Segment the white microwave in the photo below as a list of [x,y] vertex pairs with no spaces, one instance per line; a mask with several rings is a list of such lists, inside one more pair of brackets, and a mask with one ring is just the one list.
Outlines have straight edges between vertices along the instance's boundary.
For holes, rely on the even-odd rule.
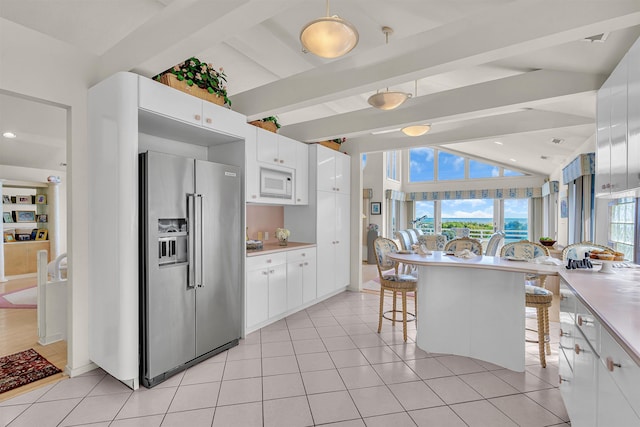
[[260,170],[260,196],[263,197],[279,198],[284,199],[292,199],[293,195],[293,173],[289,172],[261,167]]

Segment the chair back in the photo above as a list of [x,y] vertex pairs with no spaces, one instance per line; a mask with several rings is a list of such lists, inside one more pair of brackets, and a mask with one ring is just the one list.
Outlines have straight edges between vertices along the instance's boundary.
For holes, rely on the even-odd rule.
[[418,228],[414,228],[411,230],[414,230],[417,236],[423,235],[424,234],[422,230]]
[[418,242],[418,235],[414,229],[406,229],[408,230],[404,230],[408,233],[411,244],[411,245],[419,243]]
[[485,255],[490,256],[495,256],[499,247],[501,246],[505,238],[505,233],[501,231],[498,231],[491,236],[487,244]]
[[418,240],[420,244],[424,244],[428,250],[437,251],[443,251],[448,240],[446,236],[441,234],[434,235],[422,235],[418,236]]
[[445,251],[449,251],[458,252],[467,249],[477,255],[482,255],[482,245],[479,240],[466,237],[460,237],[452,240],[446,243],[445,247]]
[[401,246],[403,250],[411,250],[411,240],[409,234],[406,230],[400,230],[395,232],[395,236],[400,242]]
[[387,255],[391,253],[398,253],[398,248],[396,244],[393,240],[382,237],[379,237],[375,239],[373,244],[376,256],[376,262],[380,277],[383,277],[383,271],[389,270],[391,268],[395,268],[397,273],[397,262],[388,258]]
[[566,246],[562,252],[562,258],[564,262],[569,259],[578,260],[583,259],[585,253],[595,249],[602,251],[607,250],[614,252],[613,249],[603,245],[595,244],[591,242],[587,241],[576,243]]
[[455,232],[455,237],[457,238],[466,237],[470,237],[470,229],[465,227],[461,227],[463,228],[453,228],[453,229]]
[[548,248],[538,243],[525,240],[509,243],[503,246],[501,252],[501,257],[511,257],[523,259],[533,259],[542,256],[549,256],[550,254]]

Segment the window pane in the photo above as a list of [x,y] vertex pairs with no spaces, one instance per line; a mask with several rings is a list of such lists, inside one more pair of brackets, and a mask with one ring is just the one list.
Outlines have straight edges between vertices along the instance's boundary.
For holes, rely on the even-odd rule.
[[464,157],[444,152],[438,152],[438,180],[460,180],[465,178],[464,163]]
[[409,150],[409,159],[410,163],[409,170],[409,182],[415,182],[434,181],[434,149],[426,147],[421,147],[419,148],[414,148]]
[[387,152],[387,178],[398,181],[399,180],[398,167],[398,162],[399,156],[397,151],[393,151],[391,152]]
[[634,261],[634,237],[635,228],[634,219],[636,199],[630,198],[617,199],[611,206],[610,211],[609,236],[610,243],[614,250],[621,252],[625,254],[625,260]]
[[479,239],[488,238],[493,232],[493,199],[467,199],[465,200],[443,200],[441,203],[442,233],[447,235],[449,239],[456,238],[455,228],[470,228],[470,237]]
[[485,163],[480,162],[476,160],[470,159],[469,162],[469,178],[473,179],[476,178],[484,178],[499,177],[499,167]]
[[413,228],[417,228],[422,230],[426,234],[435,234],[434,225],[434,201],[415,201],[415,222]]
[[528,239],[528,199],[504,199],[504,219],[505,243]]
[[515,171],[506,169],[504,169],[503,176],[523,176],[524,174],[520,172]]

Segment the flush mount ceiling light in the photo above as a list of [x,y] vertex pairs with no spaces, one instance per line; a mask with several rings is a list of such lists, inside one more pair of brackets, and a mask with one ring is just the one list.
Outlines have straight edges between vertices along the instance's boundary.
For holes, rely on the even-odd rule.
[[10,139],[16,138],[18,136],[15,133],[11,132],[5,132],[1,135],[5,138]]
[[[396,108],[406,101],[407,99],[411,97],[411,94],[403,92],[390,92],[387,87],[386,91],[376,93],[368,98],[368,103],[376,108],[384,110],[391,110]],[[381,31],[385,34],[386,44],[388,44],[388,36],[394,32],[390,27],[384,26]]]
[[427,124],[423,124],[425,125],[414,125],[405,127],[401,129],[404,134],[408,136],[413,136],[411,137],[420,136],[426,134],[431,128],[431,126]]
[[300,36],[300,40],[303,46],[303,52],[310,52],[318,56],[325,58],[336,58],[344,55],[349,52],[357,45],[359,38],[358,32],[354,25],[336,15],[330,16],[329,9],[329,0],[326,0],[326,16],[312,21],[305,25],[301,31]]

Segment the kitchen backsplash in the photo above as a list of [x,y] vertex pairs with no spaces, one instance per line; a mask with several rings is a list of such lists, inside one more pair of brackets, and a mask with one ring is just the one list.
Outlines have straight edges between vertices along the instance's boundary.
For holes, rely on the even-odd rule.
[[[246,221],[248,238],[253,239],[267,241],[275,241],[275,229],[284,227],[284,206],[272,206],[246,205]],[[265,238],[265,233],[268,233],[268,239]]]

